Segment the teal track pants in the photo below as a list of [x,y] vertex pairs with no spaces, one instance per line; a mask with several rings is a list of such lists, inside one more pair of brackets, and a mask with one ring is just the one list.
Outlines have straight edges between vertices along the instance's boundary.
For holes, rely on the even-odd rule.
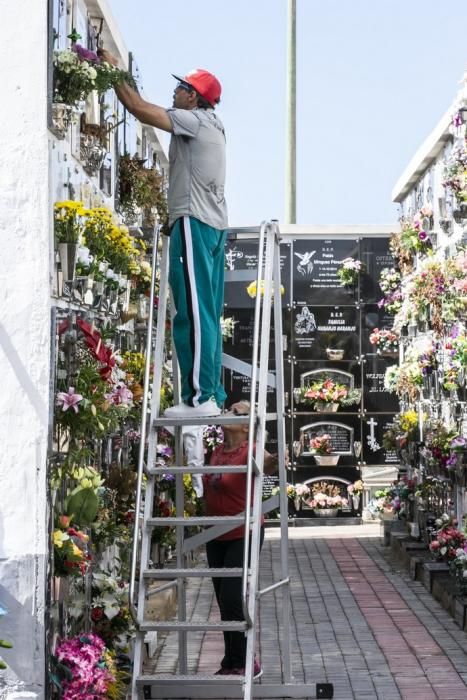
[[224,287],[224,249],[226,232],[211,227],[192,217],[181,217],[174,224],[170,232],[169,265],[169,279],[175,306],[175,315],[173,319],[173,336],[181,374],[181,398],[187,405],[196,406],[213,397],[220,406],[226,397],[221,381],[222,338],[220,320],[223,313]]

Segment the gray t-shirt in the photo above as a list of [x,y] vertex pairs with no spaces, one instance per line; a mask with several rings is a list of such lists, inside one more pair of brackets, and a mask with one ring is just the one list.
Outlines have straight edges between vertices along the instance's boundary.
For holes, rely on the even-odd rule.
[[224,194],[225,176],[225,134],[223,124],[212,109],[200,109],[188,110],[173,108],[167,110],[173,126],[169,152],[170,169],[168,195],[169,225],[173,224],[181,216],[192,216],[213,227],[222,230],[227,228],[227,208]]

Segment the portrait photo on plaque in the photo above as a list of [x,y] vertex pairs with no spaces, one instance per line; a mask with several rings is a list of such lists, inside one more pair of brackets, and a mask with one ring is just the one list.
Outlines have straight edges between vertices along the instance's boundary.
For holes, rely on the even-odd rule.
[[398,457],[394,449],[385,447],[385,441],[384,435],[391,425],[394,414],[367,414],[362,418],[362,461],[367,465],[397,465],[399,461]]
[[399,408],[399,401],[396,393],[389,393],[384,386],[384,379],[387,367],[398,363],[395,358],[386,359],[376,356],[366,355],[363,361],[363,409],[369,413],[376,412],[386,413],[393,412],[397,412]]
[[382,269],[390,269],[394,267],[394,260],[389,248],[389,237],[385,236],[383,237],[362,237],[360,244],[361,248],[361,260],[364,266],[365,272],[361,276],[360,298],[362,303],[371,303],[378,302],[383,295],[379,283]]
[[354,239],[343,239],[321,240],[310,238],[308,239],[293,240],[291,260],[293,279],[292,300],[301,304],[308,304],[312,301],[314,305],[342,304],[351,305],[358,301],[359,295],[359,283],[344,286],[339,278],[338,271],[344,260],[351,258],[355,260],[359,260],[359,241]]
[[360,356],[360,312],[356,307],[334,306],[316,306],[311,304],[295,303],[291,310],[291,319],[292,345],[291,354],[298,359],[319,360],[351,360]]

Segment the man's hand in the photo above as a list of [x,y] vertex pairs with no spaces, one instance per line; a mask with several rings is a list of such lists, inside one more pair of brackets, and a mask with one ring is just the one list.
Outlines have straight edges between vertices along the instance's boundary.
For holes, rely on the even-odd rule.
[[98,49],[97,52],[98,56],[104,61],[114,66],[118,66],[118,59],[105,49],[101,48],[103,49]]

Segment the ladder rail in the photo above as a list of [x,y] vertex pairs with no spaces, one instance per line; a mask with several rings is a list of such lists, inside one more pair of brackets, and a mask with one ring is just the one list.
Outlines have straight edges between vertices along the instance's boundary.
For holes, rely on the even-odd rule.
[[142,489],[147,422],[148,409],[147,400],[149,388],[154,310],[154,301],[159,239],[162,225],[155,223],[153,237],[153,251],[151,271],[151,283],[149,303],[148,334],[147,332],[145,366],[143,392],[143,401],[140,432],[140,443],[138,455],[135,512],[129,586],[128,595],[130,612],[134,621],[137,621],[137,612],[134,605],[135,585],[139,538],[140,522],[140,513],[142,498]]
[[[258,415],[256,441],[256,453],[255,458],[259,473],[255,480],[255,488],[253,502],[253,528],[250,548],[249,539],[245,538],[245,549],[246,555],[250,561],[250,575],[248,597],[243,600],[247,604],[248,616],[251,626],[250,634],[247,635],[247,648],[245,670],[245,700],[250,700],[252,692],[254,661],[254,654],[256,641],[257,595],[259,572],[262,488],[264,465],[264,452],[266,424],[265,419],[267,399],[267,377],[269,365],[270,328],[271,324],[273,260],[275,241],[274,226],[269,222],[266,228],[266,242],[264,258],[264,273],[262,265],[258,264],[258,275],[264,274],[264,292],[261,296],[261,308],[260,345],[257,393],[258,397]],[[250,440],[249,450],[253,449],[253,440]],[[247,593],[244,580],[244,592]],[[276,288],[279,280],[274,282]]]
[[251,508],[253,461],[253,450],[255,430],[257,429],[256,392],[258,369],[259,335],[262,301],[262,296],[260,292],[263,266],[264,246],[268,222],[262,221],[258,239],[258,261],[254,320],[251,371],[250,400],[249,433],[247,460],[245,511],[245,526],[242,585],[242,604],[244,616],[249,627],[252,623],[249,613],[247,600],[248,590],[248,581],[250,528],[249,523]]
[[[280,232],[277,223],[275,229],[276,244],[274,249],[273,277],[275,282],[274,293],[274,327],[275,349],[276,389],[277,435],[278,444],[280,521],[281,538],[280,543],[281,574],[282,580],[289,582],[289,569],[288,558],[289,554],[288,539],[288,515],[287,492],[286,463],[285,405],[284,386],[282,311],[281,291]],[[285,682],[289,683],[292,679],[291,656],[290,614],[291,610],[290,591],[290,585],[282,586],[283,653],[282,654]]]

